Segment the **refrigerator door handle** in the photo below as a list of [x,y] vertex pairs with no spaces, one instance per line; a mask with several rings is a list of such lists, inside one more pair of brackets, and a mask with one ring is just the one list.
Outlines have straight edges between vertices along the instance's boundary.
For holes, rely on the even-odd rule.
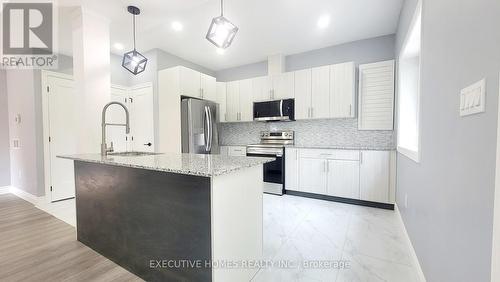
[[210,120],[208,106],[205,106],[204,111],[205,109],[204,124],[204,132],[205,150],[208,151],[209,151],[209,143],[208,139],[209,135],[209,126],[210,128],[209,122]]
[[211,109],[208,105],[206,108],[208,111],[208,115],[209,119],[208,124],[208,146],[207,151],[209,151],[210,152],[212,148],[213,132],[213,122]]

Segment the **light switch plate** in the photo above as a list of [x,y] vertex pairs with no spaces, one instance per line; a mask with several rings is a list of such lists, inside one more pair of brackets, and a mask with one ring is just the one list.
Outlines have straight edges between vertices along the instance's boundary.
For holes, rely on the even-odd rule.
[[485,112],[485,91],[486,83],[485,79],[478,82],[463,89],[460,94],[460,116],[466,116],[480,113]]

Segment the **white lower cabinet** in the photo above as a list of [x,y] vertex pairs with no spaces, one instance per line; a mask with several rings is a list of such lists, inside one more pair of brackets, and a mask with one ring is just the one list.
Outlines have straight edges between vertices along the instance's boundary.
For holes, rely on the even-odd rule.
[[299,150],[295,148],[286,148],[285,151],[285,171],[286,169],[285,178],[285,189],[288,190],[293,190],[297,191],[298,189],[298,161],[299,155],[298,157]]
[[246,156],[246,147],[244,146],[220,146],[220,155],[231,156]]
[[391,203],[392,196],[390,194],[391,189],[390,188],[391,183],[390,179],[391,175],[390,169],[391,157],[391,151],[361,151],[361,155],[360,178],[360,199],[368,201],[387,203]]
[[359,161],[345,160],[327,160],[327,164],[328,178],[327,194],[333,196],[347,198],[359,199],[359,182],[360,170]]
[[286,148],[285,157],[285,189],[287,190],[311,193],[346,198],[357,199],[374,202],[394,204],[395,193],[392,178],[395,174],[391,172],[391,164],[394,160],[391,151],[375,151],[308,149]]
[[299,163],[299,191],[318,194],[326,194],[327,189],[327,183],[326,160],[321,158],[301,157]]

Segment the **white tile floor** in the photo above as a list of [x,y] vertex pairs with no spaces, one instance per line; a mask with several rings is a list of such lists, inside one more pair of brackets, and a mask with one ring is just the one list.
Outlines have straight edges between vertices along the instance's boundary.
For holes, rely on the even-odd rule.
[[418,281],[417,270],[412,264],[410,248],[397,214],[393,211],[365,207],[285,195],[281,197],[264,194],[264,253],[265,259],[275,261],[290,261],[298,263],[314,260],[329,262],[339,260],[349,262],[349,267],[342,269],[325,268],[321,269],[287,268],[273,268],[261,269],[252,281],[388,281],[402,281],[407,282]]

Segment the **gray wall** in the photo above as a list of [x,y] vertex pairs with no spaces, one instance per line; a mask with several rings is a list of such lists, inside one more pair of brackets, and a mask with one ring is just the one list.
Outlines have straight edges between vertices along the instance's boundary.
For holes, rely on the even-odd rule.
[[[397,203],[427,280],[432,281],[490,281],[496,141],[500,61],[500,34],[498,30],[500,23],[500,1],[484,0],[466,1],[442,0],[438,1],[424,1],[423,13],[421,99],[421,162],[418,164],[401,155],[398,156],[398,170]],[[462,88],[483,78],[487,79],[486,113],[464,118],[459,117],[459,93]],[[397,41],[399,50],[413,13],[416,0],[406,0],[401,18]],[[404,207],[404,196],[408,194],[408,208]]]
[[[351,61],[355,61],[357,65],[361,64],[393,59],[395,56],[394,48],[395,42],[395,34],[363,40],[332,46],[320,49],[297,54],[289,55],[285,57],[286,64],[285,71],[292,71],[314,67]],[[267,75],[267,61],[256,63],[218,71],[217,70],[216,75],[218,81],[228,81],[237,80]]]
[[0,70],[0,187],[6,186],[10,185],[10,165],[9,134],[8,111],[8,102],[6,84],[6,74],[5,70]]

